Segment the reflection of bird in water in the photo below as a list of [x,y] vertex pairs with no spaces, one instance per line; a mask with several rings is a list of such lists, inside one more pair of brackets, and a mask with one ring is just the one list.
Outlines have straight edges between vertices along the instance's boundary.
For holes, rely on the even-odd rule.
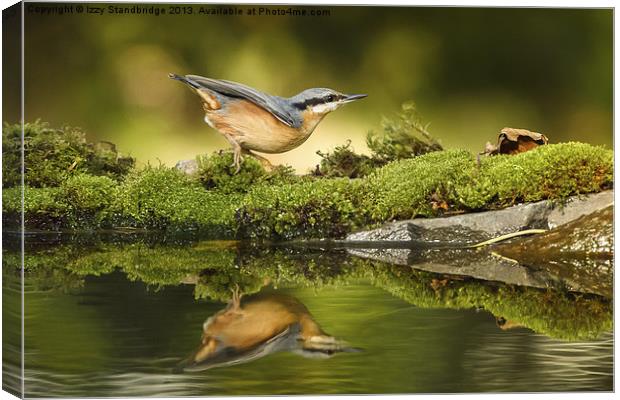
[[294,149],[306,141],[321,120],[329,113],[349,102],[365,97],[367,95],[346,95],[328,88],[318,88],[308,89],[290,98],[269,95],[247,86],[234,82],[214,79],[193,75],[180,76],[175,74],[169,74],[170,78],[184,82],[201,97],[205,114],[205,122],[224,135],[234,150],[234,165],[239,172],[242,153],[251,154],[268,167],[270,162],[250,151],[256,151],[266,153],[281,153]]
[[358,350],[349,347],[343,342],[325,333],[315,321],[306,307],[294,297],[281,294],[272,293],[250,296],[242,302],[238,290],[233,292],[233,298],[227,307],[207,319],[203,326],[203,331],[200,345],[191,355],[177,366],[177,371],[190,370],[199,370],[248,362],[275,352],[287,350],[309,357],[329,357],[338,352],[353,352]]

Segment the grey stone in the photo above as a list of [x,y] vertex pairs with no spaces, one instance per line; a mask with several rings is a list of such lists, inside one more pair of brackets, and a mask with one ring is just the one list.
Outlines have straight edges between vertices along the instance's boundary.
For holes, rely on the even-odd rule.
[[612,190],[581,197],[572,197],[567,204],[560,206],[554,207],[548,216],[548,227],[552,229],[575,220],[580,217],[608,207],[614,204],[614,195]]
[[[572,221],[542,234],[482,248],[460,247],[432,247],[411,243],[406,247],[400,242],[376,242],[375,248],[348,248],[349,253],[361,257],[399,265],[405,265],[416,269],[440,274],[457,275],[478,279],[539,288],[558,287],[579,292],[596,294],[610,298],[613,294],[613,206],[608,206],[600,210],[583,215]],[[606,204],[599,195],[593,200],[598,204]],[[569,211],[576,217],[580,212],[576,209]],[[593,205],[588,205],[585,209],[592,209]],[[390,248],[390,243],[399,245]],[[572,207],[577,207],[577,200]]]
[[613,191],[607,191],[601,193],[585,196],[572,198],[563,206],[557,205],[550,201],[544,201],[522,204],[500,210],[475,213],[470,213],[446,217],[424,219],[420,218],[388,223],[377,229],[366,231],[355,232],[348,235],[344,242],[411,242],[460,246],[475,244],[502,235],[527,229],[549,229],[574,220],[585,214],[604,208],[613,202]]
[[192,159],[188,160],[184,160],[178,161],[176,165],[175,164],[175,168],[189,175],[195,174],[198,170],[198,164],[196,160],[195,159]]
[[575,291],[599,294],[610,298],[613,293],[613,207],[608,207],[580,217],[572,222],[562,225],[543,234],[496,246],[495,251],[518,262],[533,271],[542,271],[550,276],[555,280],[563,282],[564,286]]

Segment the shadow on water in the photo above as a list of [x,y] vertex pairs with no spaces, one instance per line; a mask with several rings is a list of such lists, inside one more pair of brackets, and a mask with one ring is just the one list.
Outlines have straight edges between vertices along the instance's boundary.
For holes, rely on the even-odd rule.
[[[32,397],[166,395],[372,393],[593,390],[612,390],[612,300],[598,295],[572,292],[556,286],[546,289],[482,280],[470,276],[431,272],[355,256],[343,249],[263,247],[232,241],[183,241],[171,244],[145,240],[79,241],[55,240],[53,246],[34,237],[27,239],[25,260],[26,316],[26,394]],[[5,288],[19,282],[19,252],[5,242],[3,274]]]

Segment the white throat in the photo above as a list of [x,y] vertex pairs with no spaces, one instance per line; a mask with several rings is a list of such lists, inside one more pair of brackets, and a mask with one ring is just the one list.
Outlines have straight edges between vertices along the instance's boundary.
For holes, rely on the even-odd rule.
[[312,112],[318,114],[323,114],[334,111],[338,108],[339,108],[340,104],[336,102],[330,102],[332,103],[327,103],[319,104],[312,106]]

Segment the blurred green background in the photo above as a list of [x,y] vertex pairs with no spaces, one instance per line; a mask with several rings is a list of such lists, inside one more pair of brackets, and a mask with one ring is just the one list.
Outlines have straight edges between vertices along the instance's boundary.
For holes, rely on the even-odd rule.
[[[351,7],[306,7],[330,10],[326,17],[265,16],[210,16],[198,14],[199,5],[193,5],[193,15],[41,15],[25,14],[25,85],[26,121],[40,118],[55,125],[67,124],[82,127],[92,140],[106,140],[116,143],[120,151],[131,154],[143,162],[174,164],[177,160],[193,158],[197,154],[230,147],[221,136],[203,122],[199,99],[182,85],[167,78],[167,73],[195,74],[241,82],[273,94],[289,96],[309,87],[330,87],[343,92],[368,93],[369,97],[329,115],[304,145],[283,155],[267,156],[274,162],[291,164],[302,172],[319,162],[315,150],[325,150],[351,139],[355,150],[365,152],[365,132],[379,127],[382,116],[394,116],[403,101],[414,100],[426,121],[431,122],[429,130],[447,147],[459,147],[479,152],[505,126],[530,129],[547,134],[551,142],[577,140],[612,146],[612,17],[612,9],[558,9]],[[17,121],[19,110],[9,108],[4,121]]]

